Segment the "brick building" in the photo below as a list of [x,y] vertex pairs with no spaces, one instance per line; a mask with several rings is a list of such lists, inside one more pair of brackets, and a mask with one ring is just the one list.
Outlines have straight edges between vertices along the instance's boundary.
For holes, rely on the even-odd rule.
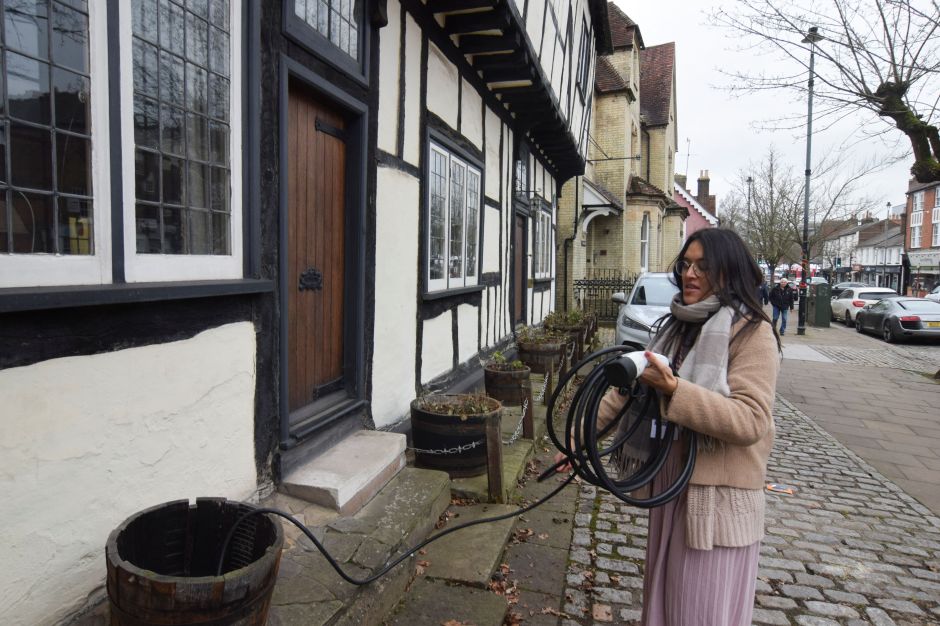
[[940,183],[935,182],[923,184],[911,181],[906,196],[904,246],[910,269],[910,294],[921,295],[940,283]]

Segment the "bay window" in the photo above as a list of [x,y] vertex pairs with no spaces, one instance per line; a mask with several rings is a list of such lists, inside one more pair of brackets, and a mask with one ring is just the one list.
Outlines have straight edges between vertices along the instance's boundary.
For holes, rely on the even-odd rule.
[[[91,285],[113,282],[112,268],[121,265],[127,282],[242,278],[240,177],[231,174],[240,170],[240,53],[234,53],[241,26],[239,4],[228,0],[129,0],[116,5],[96,0],[0,0],[0,96],[0,287]],[[112,246],[112,230],[122,232],[124,253]],[[120,76],[110,75],[113,57],[120,57]],[[112,133],[111,118],[120,119],[121,136]],[[113,163],[110,154],[120,150],[122,161]],[[123,188],[122,198],[111,194],[115,188]],[[120,97],[109,98],[113,88]]]
[[431,292],[473,286],[478,283],[479,247],[479,218],[481,207],[481,175],[480,170],[438,144],[432,142],[429,151],[429,171],[427,228],[427,290]]

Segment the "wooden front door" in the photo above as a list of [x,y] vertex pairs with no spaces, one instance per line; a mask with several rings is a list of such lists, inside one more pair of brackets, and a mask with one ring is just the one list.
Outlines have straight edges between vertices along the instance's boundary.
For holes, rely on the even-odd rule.
[[345,120],[336,110],[301,85],[292,82],[289,87],[288,110],[288,231],[287,235],[288,349],[288,404],[292,422],[309,416],[313,411],[302,411],[305,407],[344,390],[344,326],[346,294],[345,230],[346,180]]
[[515,213],[514,218],[513,243],[513,324],[525,323],[525,310],[526,276],[527,269],[525,264],[526,258],[526,217]]

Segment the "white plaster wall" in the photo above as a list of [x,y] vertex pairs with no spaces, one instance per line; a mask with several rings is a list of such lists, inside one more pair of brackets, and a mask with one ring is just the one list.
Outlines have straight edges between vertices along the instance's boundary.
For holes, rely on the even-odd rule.
[[477,147],[482,150],[483,142],[482,99],[474,87],[462,78],[463,82],[461,93],[462,99],[461,133]]
[[500,151],[499,153],[501,123],[499,117],[487,107],[485,115],[486,136],[484,149],[485,157],[485,191],[488,196],[495,199],[499,199],[500,189]]
[[377,171],[376,220],[376,259],[375,293],[376,307],[373,366],[373,416],[377,428],[394,423],[405,413],[414,394],[414,357],[416,346],[416,306],[415,295],[419,287],[415,270],[418,260],[419,183],[417,179],[395,169],[379,167]]
[[485,204],[484,209],[484,226],[482,235],[483,247],[482,256],[483,266],[483,272],[495,272],[499,270],[499,257],[500,247],[499,243],[500,231],[501,212]]
[[429,44],[428,66],[427,73],[427,108],[438,116],[453,128],[457,128],[458,98],[457,82],[459,78],[457,69],[434,44]]
[[458,305],[457,313],[458,321],[458,363],[465,363],[478,352],[478,339],[479,309],[475,306],[467,304]]
[[0,421],[0,491],[4,499],[0,530],[0,601],[4,624],[45,624],[57,622],[81,606],[88,594],[105,584],[104,545],[111,530],[132,513],[166,501],[201,496],[222,496],[245,501],[256,491],[253,432],[255,385],[256,336],[251,322],[239,322],[209,330],[186,340],[95,355],[54,359],[32,365],[0,371],[0,396],[3,400],[3,417]]
[[406,14],[406,58],[405,103],[406,113],[405,117],[404,152],[404,159],[416,167],[419,163],[422,137],[420,130],[420,100],[421,51],[422,37],[421,30],[410,14]]
[[[539,48],[542,37],[543,23],[543,15],[547,9],[547,0],[541,1],[530,1],[528,5],[528,12],[526,16],[526,29],[527,35],[533,46],[535,54],[539,54]],[[546,23],[550,22],[550,17],[547,15]],[[520,8],[520,16],[523,12]]]
[[435,318],[423,322],[423,341],[422,352],[421,383],[425,384],[437,376],[452,369],[453,363],[452,312],[448,310]]
[[379,114],[377,135],[378,148],[392,154],[397,153],[397,137],[399,110],[399,70],[401,14],[400,5],[397,0],[390,0],[388,4],[388,25],[380,30]]

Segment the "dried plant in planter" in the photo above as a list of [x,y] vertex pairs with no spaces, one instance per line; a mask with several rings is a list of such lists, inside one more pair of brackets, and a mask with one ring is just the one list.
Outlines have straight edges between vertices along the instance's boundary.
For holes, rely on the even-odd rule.
[[509,361],[502,352],[497,350],[493,354],[489,360],[484,363],[484,368],[491,371],[498,371],[502,372],[517,371],[528,369],[526,365],[521,360],[517,359]]
[[428,413],[449,416],[456,416],[464,420],[471,416],[487,414],[497,410],[501,404],[496,400],[480,393],[473,394],[429,394],[416,399],[414,403],[417,408]]

